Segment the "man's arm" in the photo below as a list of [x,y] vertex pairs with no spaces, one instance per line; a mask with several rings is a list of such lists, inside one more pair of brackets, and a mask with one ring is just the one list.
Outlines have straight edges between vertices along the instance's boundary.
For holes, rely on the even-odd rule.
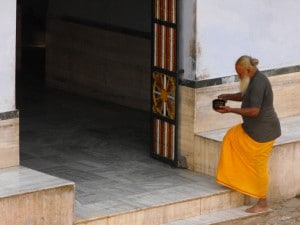
[[220,99],[222,99],[228,101],[226,100],[237,101],[241,101],[243,100],[243,96],[241,92],[237,92],[239,93],[229,94],[222,94],[217,97]]
[[249,117],[256,117],[258,116],[260,112],[260,108],[253,107],[251,108],[231,108],[228,106],[219,106],[221,107],[217,110],[220,113],[234,113],[242,116]]

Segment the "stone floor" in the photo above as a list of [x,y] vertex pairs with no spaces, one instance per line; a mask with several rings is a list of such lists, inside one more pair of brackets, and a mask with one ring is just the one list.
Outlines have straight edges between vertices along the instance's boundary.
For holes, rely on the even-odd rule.
[[39,89],[35,87],[18,96],[18,108],[20,112],[20,133],[21,165],[52,175],[75,182],[76,188],[76,214],[80,219],[89,218],[148,206],[164,204],[174,200],[196,197],[202,194],[227,191],[227,189],[216,184],[213,178],[204,176],[185,170],[173,168],[150,157],[149,152],[150,128],[149,113],[132,109],[66,93],[56,90]]

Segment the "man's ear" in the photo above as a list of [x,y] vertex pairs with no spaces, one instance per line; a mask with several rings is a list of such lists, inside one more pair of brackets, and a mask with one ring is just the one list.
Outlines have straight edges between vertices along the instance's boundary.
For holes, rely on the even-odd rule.
[[247,67],[247,73],[250,74],[251,74],[252,71],[250,67]]

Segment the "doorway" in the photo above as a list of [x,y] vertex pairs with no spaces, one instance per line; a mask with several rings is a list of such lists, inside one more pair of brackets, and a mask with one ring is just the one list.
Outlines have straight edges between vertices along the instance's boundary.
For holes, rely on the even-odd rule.
[[[19,44],[21,60],[18,65],[17,78],[17,107],[20,111],[20,140],[21,164],[28,167],[74,181],[88,176],[83,173],[96,165],[110,170],[117,165],[134,163],[152,162],[149,156],[150,136],[150,96],[146,102],[137,102],[130,99],[131,95],[122,95],[119,89],[132,91],[120,79],[115,82],[118,74],[113,75],[116,71],[108,68],[109,64],[107,58],[89,59],[89,46],[93,40],[94,47],[101,47],[98,43],[109,35],[119,41],[118,47],[126,40],[131,39],[143,43],[148,42],[147,50],[141,52],[150,52],[151,41],[147,32],[135,30],[131,28],[123,28],[119,25],[101,23],[74,17],[75,16],[55,17],[64,7],[53,9],[57,2],[53,0],[46,1],[25,0],[17,2],[21,23],[18,27],[21,40]],[[148,80],[144,80],[141,75],[136,84],[148,85],[148,89],[140,92],[150,94],[150,54],[139,58],[142,64],[148,64]],[[106,88],[105,98],[100,98],[99,93],[95,94],[93,83],[98,83],[93,78],[99,80],[106,85],[98,88],[102,90]],[[99,36],[92,40],[82,36],[83,29]],[[73,31],[72,35],[58,33],[62,26]],[[145,69],[138,64],[135,70],[145,74]],[[127,74],[127,79],[130,83],[135,84],[129,79],[136,79],[135,75]],[[79,59],[82,67],[70,66],[71,63],[79,65]],[[71,45],[80,50],[71,52]],[[136,65],[127,66],[121,65],[129,70]],[[74,46],[75,40],[80,42],[79,46]],[[59,48],[61,43],[65,45],[64,49]],[[111,52],[116,51],[117,48],[110,48]],[[79,58],[74,57],[80,51]],[[67,73],[69,81],[64,77]],[[107,75],[101,77],[102,72]],[[74,8],[75,15],[78,9]],[[63,70],[61,74],[56,71]],[[116,62],[116,57],[111,59]],[[106,49],[102,49],[101,55]],[[137,51],[136,47],[131,50]]]

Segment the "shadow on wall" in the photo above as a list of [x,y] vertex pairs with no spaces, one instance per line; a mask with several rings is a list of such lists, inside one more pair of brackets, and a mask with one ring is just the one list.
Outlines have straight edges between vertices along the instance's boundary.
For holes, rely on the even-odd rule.
[[150,108],[150,51],[150,40],[142,38],[100,29],[79,24],[62,21],[51,21],[48,25],[48,29],[46,59],[46,82],[48,86],[115,103],[134,108],[148,111]]
[[[44,80],[44,73],[46,77],[46,85],[51,87],[131,107],[148,111],[150,107],[150,89],[151,43],[150,39],[151,15],[151,1],[147,0],[111,1],[106,0],[100,1],[92,0],[87,3],[81,0],[66,1],[50,0],[46,1],[32,0],[20,1],[21,9],[21,19],[19,36],[21,41],[18,57],[24,60],[18,59],[18,67],[34,67],[37,71],[37,79]],[[22,80],[32,79],[32,73],[26,73],[23,68]],[[73,22],[63,20],[67,17],[73,18]]]

